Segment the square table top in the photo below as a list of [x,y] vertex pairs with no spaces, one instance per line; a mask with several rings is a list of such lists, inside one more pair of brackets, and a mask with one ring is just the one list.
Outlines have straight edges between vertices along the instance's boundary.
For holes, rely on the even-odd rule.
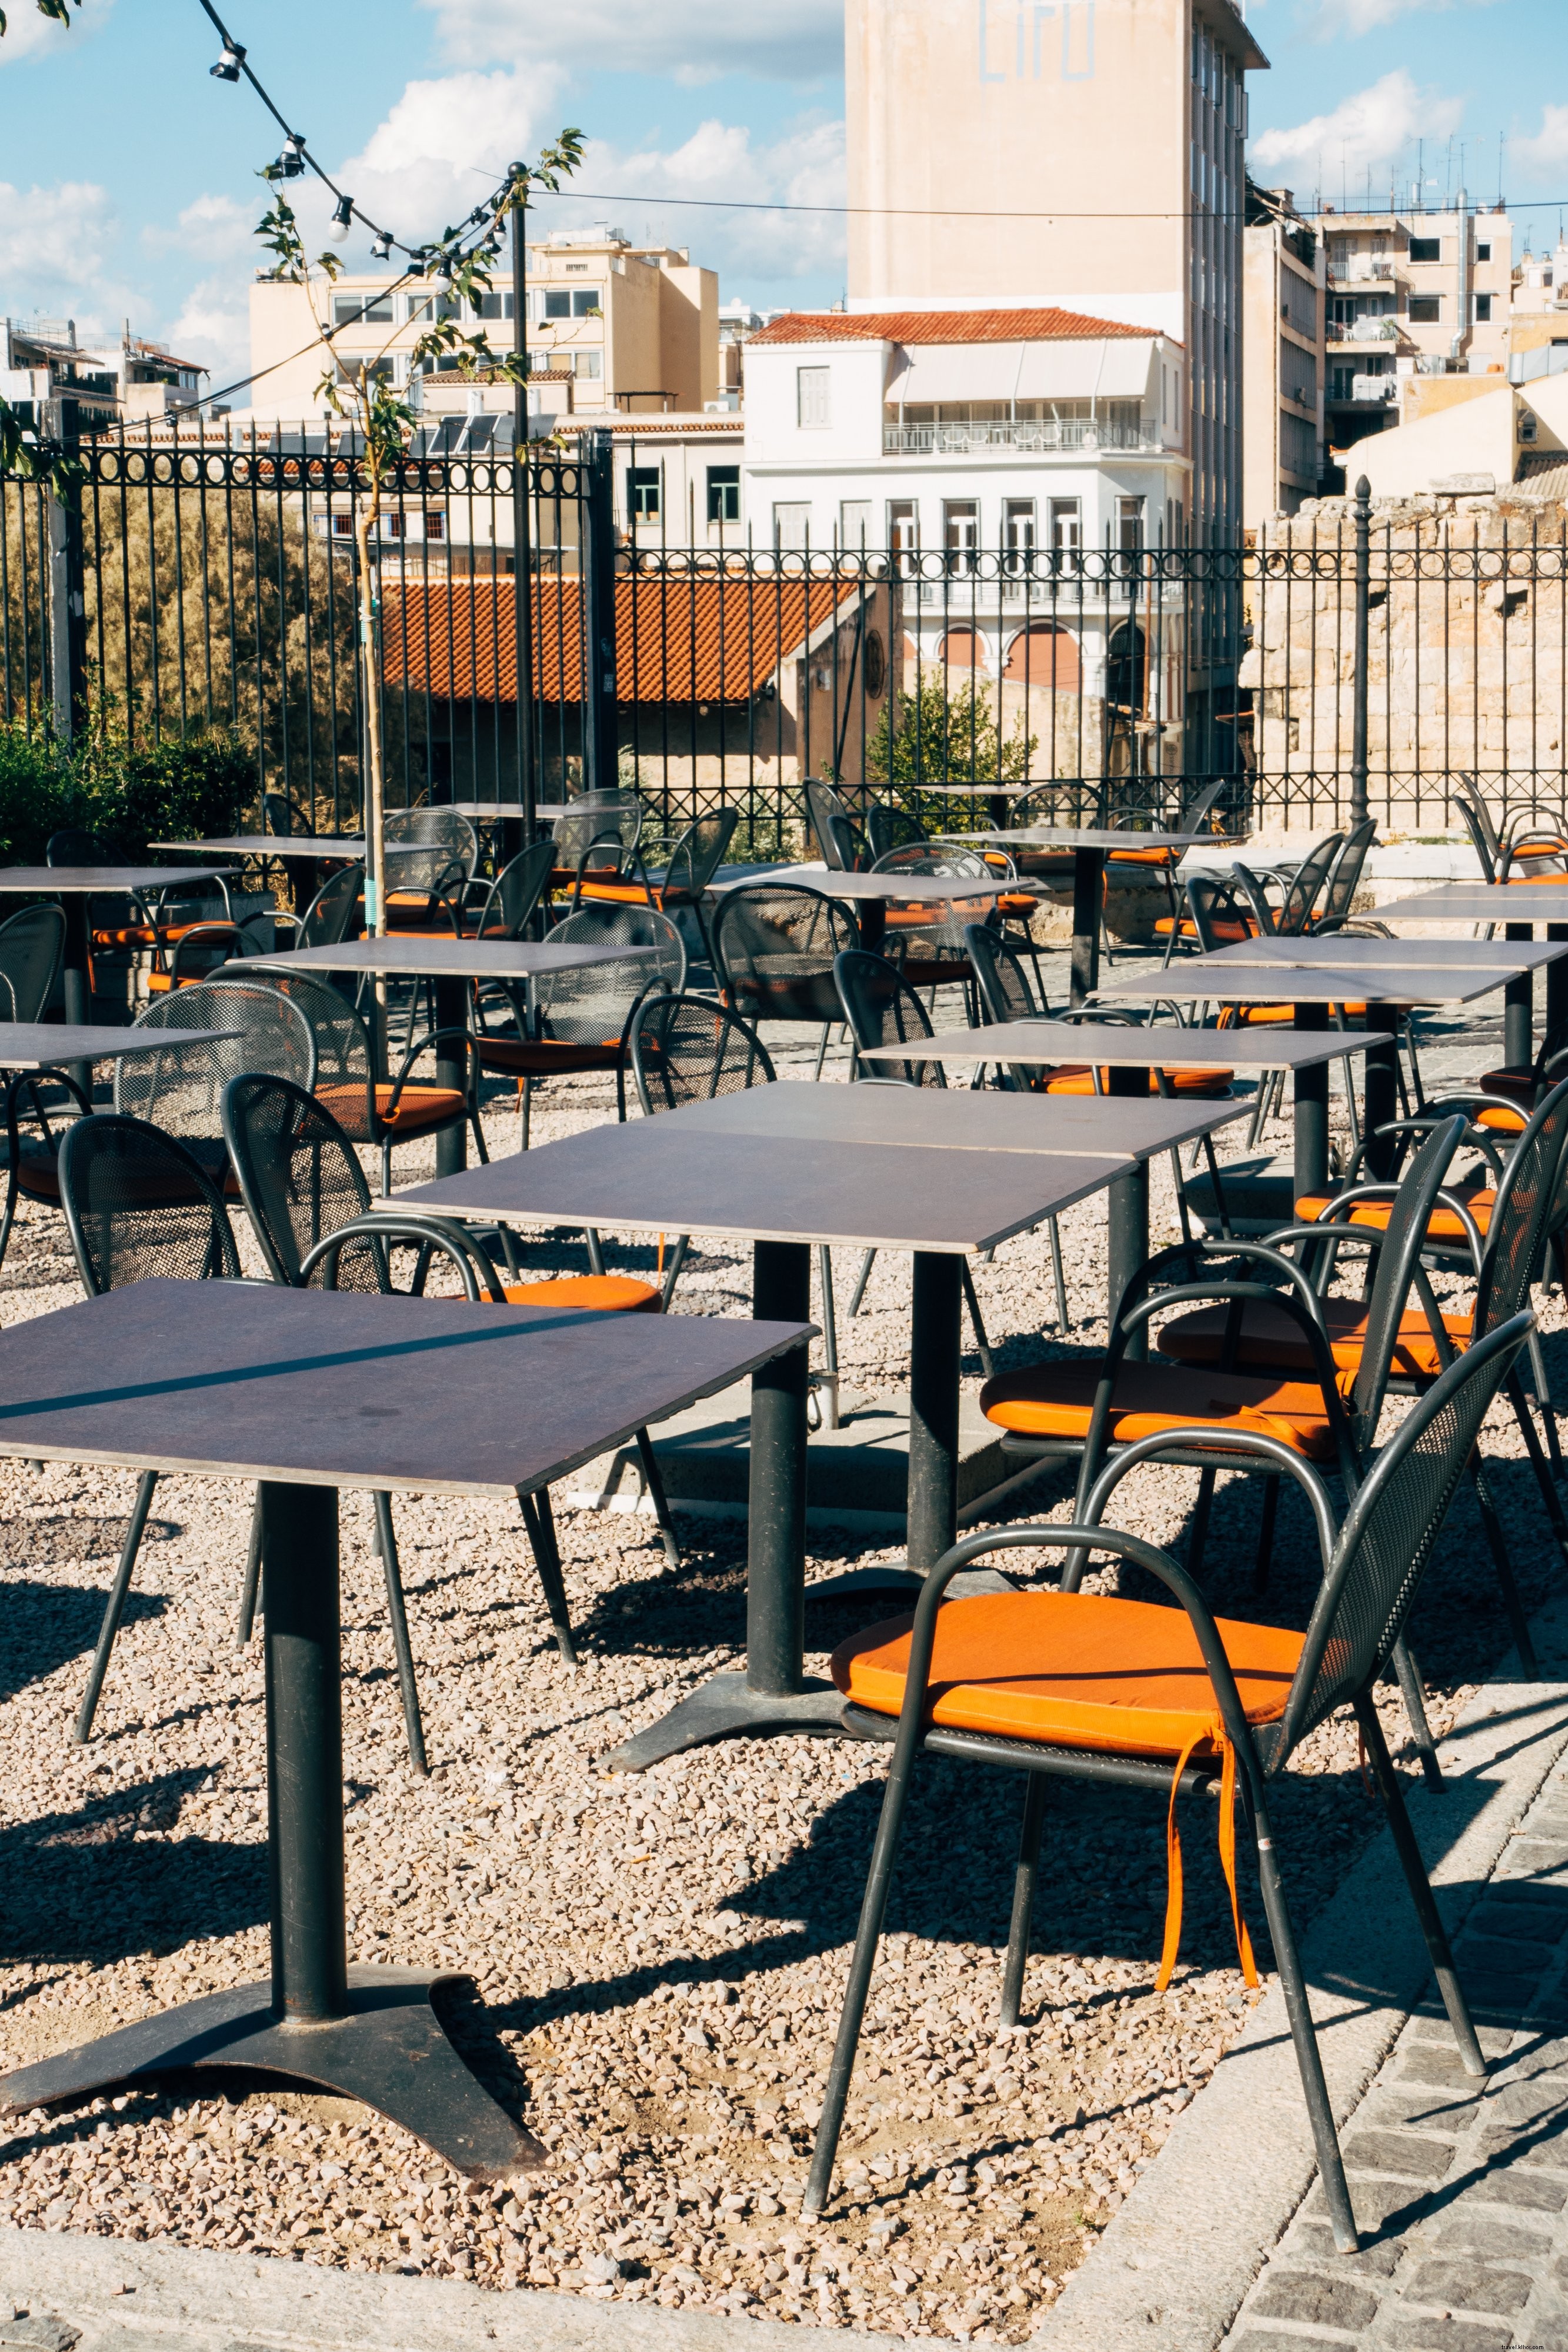
[[787,1110],[775,1131],[746,1131],[723,1118],[724,1102],[696,1105],[622,1125],[606,1125],[391,1196],[384,1206],[426,1208],[458,1217],[524,1224],[591,1226],[961,1254],[994,1245],[1131,1172],[1131,1157],[1109,1145],[1081,1152],[1064,1141],[1055,1149],[933,1148],[900,1139],[909,1123],[895,1111],[879,1123],[885,1140],[864,1139],[879,1124],[854,1095],[894,1099],[899,1090],[788,1082],[756,1090],[767,1096],[841,1097],[849,1114],[842,1139],[824,1139],[820,1117],[790,1126]]
[[1430,970],[1473,970],[1498,967],[1513,973],[1538,969],[1568,954],[1568,941],[1533,941],[1339,938],[1331,934],[1319,938],[1261,938],[1216,950],[1211,963],[1279,964],[1333,970],[1344,965],[1367,971],[1414,966]]
[[893,902],[910,904],[968,902],[994,898],[1007,886],[996,878],[983,879],[957,877],[839,872],[818,866],[785,866],[725,879],[721,871],[708,886],[710,892],[721,892],[744,887],[782,885],[806,888],[837,899]]
[[[1388,1033],[1305,1031],[1279,1027],[1131,1029],[1121,1024],[1084,1024],[1026,1020],[945,1032],[910,1045],[861,1049],[861,1060],[932,1060],[958,1065],[994,1062],[1047,1066],[1091,1062],[1105,1066],[1178,1068],[1218,1067],[1307,1068],[1391,1041]],[[1087,1099],[1068,1097],[1052,1098],[1066,1103]]]
[[237,1031],[223,1028],[183,1030],[77,1024],[0,1023],[0,1069],[21,1071],[44,1069],[68,1063],[121,1059],[146,1052],[166,1053],[172,1046],[209,1045],[239,1034]]
[[1568,922],[1568,878],[1559,882],[1490,885],[1479,881],[1444,885],[1376,908],[1377,919],[1485,922]]
[[1186,958],[1170,967],[1129,975],[1098,991],[1097,1002],[1206,999],[1236,1003],[1284,1003],[1332,1005],[1354,1002],[1409,1003],[1470,1003],[1503,986],[1511,976],[1508,966],[1491,965],[1463,970],[1409,965],[1374,970],[1343,965],[1226,962],[1221,955]]
[[1044,824],[1014,829],[999,828],[968,829],[947,837],[955,839],[1090,850],[1121,851],[1191,847],[1205,843],[1220,848],[1226,845],[1225,839],[1204,831],[1180,833],[1089,828]]
[[282,1285],[158,1280],[138,1283],[0,1331],[0,1454],[269,1479],[309,1485],[504,1496],[534,1490],[797,1345],[811,1326],[701,1317],[632,1316],[292,1289]]
[[0,892],[29,892],[63,894],[142,891],[231,874],[234,869],[231,864],[180,866],[142,865],[115,866],[20,866],[0,867]]
[[926,1150],[1046,1154],[1109,1153],[1140,1159],[1207,1133],[1252,1112],[1251,1099],[1093,1097],[1029,1097],[1004,1091],[790,1081],[757,1086],[686,1108],[683,1117],[727,1133],[816,1142],[836,1148],[842,1143],[912,1147]]
[[656,956],[654,948],[573,946],[554,947],[538,942],[418,938],[394,934],[384,939],[365,939],[234,960],[223,969],[229,977],[258,970],[315,970],[365,973],[377,972],[410,977],[528,980],[564,971]]
[[265,834],[214,837],[187,841],[158,841],[149,845],[159,850],[203,850],[245,857],[356,859],[363,857],[367,845],[364,838],[353,836],[282,835]]

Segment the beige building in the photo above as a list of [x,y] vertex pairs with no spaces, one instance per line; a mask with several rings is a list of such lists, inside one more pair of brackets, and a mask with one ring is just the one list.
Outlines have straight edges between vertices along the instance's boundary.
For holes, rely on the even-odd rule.
[[[1312,223],[1328,248],[1328,327],[1327,436],[1331,450],[1344,452],[1370,435],[1400,426],[1410,378],[1494,374],[1506,369],[1513,280],[1512,224],[1502,211],[1473,212],[1461,198],[1447,211],[1321,212]],[[1426,391],[1410,388],[1410,416],[1419,416],[1435,404]]]
[[1271,514],[1297,512],[1304,499],[1317,495],[1322,467],[1326,378],[1325,328],[1325,257],[1321,241],[1295,208],[1289,189],[1259,189],[1248,182],[1244,245],[1243,366],[1243,522],[1252,529]]
[[[587,232],[563,231],[529,248],[527,341],[541,407],[554,414],[589,415],[702,411],[720,383],[717,276],[694,263],[685,248],[635,245],[616,229],[601,227]],[[322,355],[309,343],[322,302],[334,330],[334,348],[350,369],[368,355],[396,385],[408,384],[411,348],[445,304],[468,332],[482,331],[500,352],[512,348],[512,294],[498,271],[497,286],[478,310],[428,287],[399,284],[385,274],[345,274],[330,289],[312,290],[261,275],[251,288],[251,347],[255,414],[293,421],[319,415]]]
[[1243,148],[1247,126],[1244,74],[1268,65],[1233,0],[1066,0],[1025,8],[999,0],[846,0],[849,225],[848,301],[851,311],[1054,308],[1139,327],[1186,348],[1194,535],[1234,538],[1240,521]]

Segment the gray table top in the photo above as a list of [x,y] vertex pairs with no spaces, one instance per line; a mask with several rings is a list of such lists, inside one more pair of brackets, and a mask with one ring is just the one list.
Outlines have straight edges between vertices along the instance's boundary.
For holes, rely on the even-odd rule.
[[20,866],[0,867],[0,891],[69,894],[143,891],[169,885],[227,875],[233,871],[232,864],[176,866],[142,865],[117,866]]
[[1194,999],[1245,1004],[1289,1002],[1297,1004],[1341,1004],[1350,1002],[1408,1003],[1470,1003],[1503,986],[1511,975],[1508,967],[1492,965],[1466,971],[1413,965],[1371,971],[1363,967],[1226,962],[1219,956],[1188,958],[1169,968],[1129,975],[1098,991],[1098,1002]]
[[1224,848],[1226,842],[1207,832],[1170,833],[1073,827],[1066,825],[1040,824],[1014,829],[999,828],[965,829],[948,838],[1076,849],[1131,851],[1169,848],[1188,848],[1203,843]]
[[1568,922],[1568,879],[1563,882],[1488,885],[1480,881],[1445,885],[1375,908],[1378,920],[1449,920],[1471,922]]
[[895,902],[909,904],[941,903],[962,900],[966,903],[994,898],[1005,883],[955,877],[838,872],[818,866],[784,866],[773,870],[726,879],[721,871],[708,886],[710,892],[721,892],[754,883],[804,887],[837,899]]
[[654,957],[654,948],[554,946],[531,941],[462,940],[393,935],[383,940],[369,939],[234,960],[223,969],[228,977],[250,971],[284,969],[386,973],[409,977],[522,980],[600,965]]
[[811,1326],[700,1317],[599,1315],[443,1300],[298,1291],[274,1285],[148,1280],[0,1331],[0,1454],[329,1486],[505,1496],[539,1487],[795,1346]]
[[682,1117],[719,1131],[837,1147],[845,1143],[951,1150],[1062,1155],[1107,1153],[1142,1159],[1252,1114],[1251,1099],[1044,1097],[994,1091],[786,1081],[759,1086],[688,1108]]
[[[995,1245],[1129,1172],[1132,1156],[1108,1148],[1080,1155],[1070,1150],[936,1149],[920,1142],[824,1139],[819,1126],[760,1133],[726,1129],[720,1104],[701,1104],[629,1123],[608,1125],[391,1196],[388,1207],[424,1206],[452,1215],[523,1224],[592,1226],[960,1254]],[[768,1096],[895,1097],[893,1089],[789,1083],[757,1090]],[[890,1113],[883,1130],[896,1136]],[[850,1124],[865,1117],[855,1105]]]
[[367,845],[363,838],[352,836],[280,835],[264,834],[214,837],[187,841],[161,841],[149,844],[153,849],[205,851],[249,857],[263,856],[278,859],[358,859],[364,856]]
[[1217,950],[1209,961],[1213,963],[1273,964],[1335,970],[1342,966],[1365,971],[1417,967],[1432,970],[1479,970],[1498,967],[1515,973],[1537,969],[1568,955],[1568,941],[1534,941],[1340,938],[1331,935],[1308,939],[1258,939]]
[[934,1060],[956,1065],[995,1062],[1048,1066],[1093,1063],[1107,1066],[1179,1068],[1214,1067],[1308,1068],[1390,1041],[1387,1033],[1306,1031],[1275,1027],[1131,1029],[1122,1025],[1018,1021],[980,1028],[942,1032],[924,1043],[861,1050],[861,1060]]
[[172,1046],[206,1045],[241,1034],[228,1029],[184,1030],[55,1024],[0,1024],[0,1068],[16,1071],[36,1070],[75,1062],[121,1059],[145,1052],[167,1052]]

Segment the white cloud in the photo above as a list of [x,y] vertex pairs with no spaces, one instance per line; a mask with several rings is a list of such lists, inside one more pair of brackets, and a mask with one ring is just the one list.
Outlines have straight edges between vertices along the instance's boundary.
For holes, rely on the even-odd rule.
[[1317,37],[1324,40],[1363,36],[1412,13],[1431,11],[1446,11],[1457,5],[1485,6],[1498,5],[1498,0],[1309,0]]
[[476,66],[499,59],[542,58],[584,69],[616,69],[671,76],[688,85],[735,71],[795,81],[811,80],[843,70],[843,0],[578,0],[575,6],[562,6],[559,0],[422,0],[436,14],[444,47],[456,63]]
[[1448,138],[1459,128],[1464,100],[1419,89],[1406,69],[1397,68],[1326,113],[1292,127],[1266,131],[1251,142],[1248,152],[1249,168],[1266,170],[1301,166],[1321,173],[1330,191],[1342,175],[1390,168],[1418,138],[1429,142]]
[[[247,281],[230,271],[205,278],[189,290],[180,311],[163,337],[166,345],[177,357],[194,362],[210,371],[203,388],[204,395],[224,391],[242,380],[250,363]],[[230,396],[236,405],[247,406],[250,395],[247,385]]]
[[[425,241],[467,215],[480,202],[513,158],[533,152],[549,129],[565,75],[554,67],[526,70],[467,71],[410,83],[360,152],[335,169],[334,176],[371,217],[385,225],[404,243]],[[308,239],[314,244],[324,231],[332,199],[313,181],[299,192],[295,204]],[[352,267],[359,260],[357,230],[344,254]]]
[[230,261],[251,250],[255,224],[262,207],[258,202],[247,208],[224,194],[204,194],[182,211],[173,230],[146,226],[142,232],[142,243],[153,252],[184,252],[200,260]]
[[91,9],[73,14],[68,26],[40,15],[30,0],[10,0],[5,8],[8,29],[0,43],[0,65],[17,63],[68,48],[74,43],[78,45],[99,31],[113,0],[92,0]]
[[1541,129],[1534,136],[1510,139],[1507,150],[1510,175],[1516,169],[1529,178],[1537,174],[1554,175],[1568,168],[1568,105],[1546,103],[1543,107]]
[[100,334],[111,322],[117,334],[125,295],[109,278],[110,257],[118,231],[106,189],[94,183],[69,182],[23,190],[0,181],[0,287],[5,288],[5,307],[16,314],[37,311],[51,315],[76,315],[85,341],[87,329]]

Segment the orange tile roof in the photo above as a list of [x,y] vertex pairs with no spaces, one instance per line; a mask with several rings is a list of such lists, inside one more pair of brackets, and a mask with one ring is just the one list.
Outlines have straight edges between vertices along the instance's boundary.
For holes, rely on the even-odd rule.
[[1161,331],[1102,320],[1055,308],[957,311],[903,311],[886,313],[790,313],[774,320],[749,338],[750,347],[777,343],[885,341],[912,346],[1147,337]]
[[[835,611],[858,594],[856,583],[821,580],[752,581],[740,578],[620,578],[616,582],[616,698],[621,703],[742,702],[750,698]],[[513,582],[505,576],[416,583],[387,590],[383,606],[383,658],[385,685],[446,699],[516,700],[517,689]],[[544,701],[581,701],[584,693],[580,581],[543,577],[533,582],[533,666],[536,695]]]

